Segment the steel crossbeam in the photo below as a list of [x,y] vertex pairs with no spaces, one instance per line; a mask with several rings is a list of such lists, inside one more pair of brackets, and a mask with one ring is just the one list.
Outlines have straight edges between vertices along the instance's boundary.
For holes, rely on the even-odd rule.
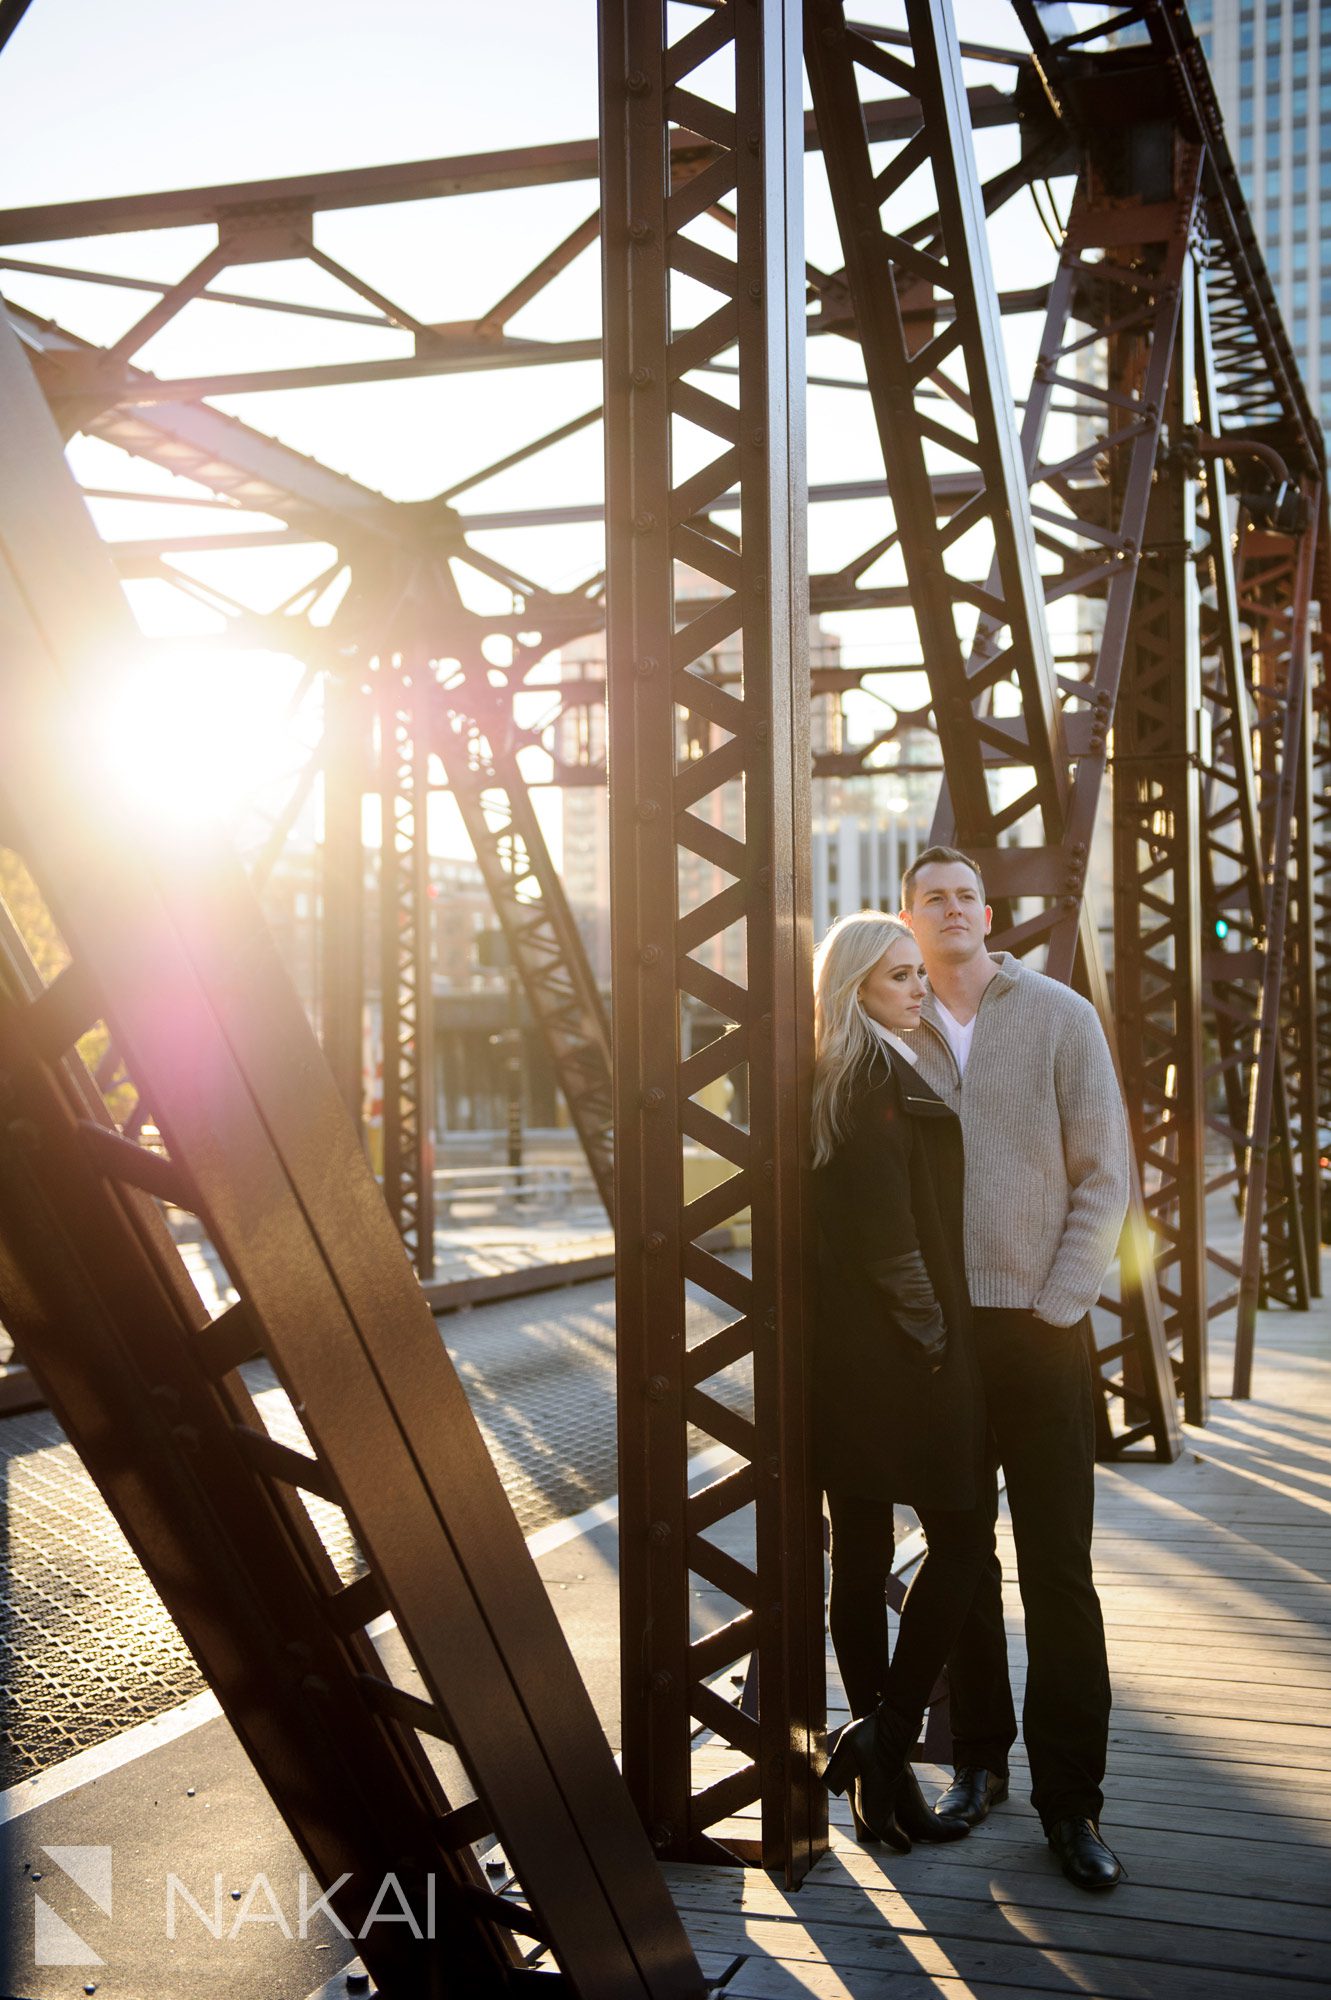
[[[62,461],[57,436],[11,333],[0,330],[0,575],[7,643],[0,697],[5,733],[4,822],[71,954],[67,968],[43,991],[7,933],[0,955],[0,1066],[10,1109],[0,1139],[0,1310],[198,1658],[285,1819],[385,1991],[508,1993],[531,1956],[549,1954],[577,1994],[701,1997],[702,1981],[475,1423],[291,986],[239,870],[206,843],[154,849],[117,797],[77,708],[108,656],[134,644],[122,598]],[[71,1049],[94,1021],[105,1020],[157,1116],[165,1150],[152,1152],[116,1131]],[[210,1324],[160,1219],[160,1201],[201,1217],[239,1300]],[[271,1429],[239,1371],[263,1355],[286,1393],[287,1424]],[[354,1576],[336,1569],[317,1526],[319,1504],[343,1515],[360,1555]],[[491,1829],[500,1836],[520,1893],[490,1888],[474,1847]],[[386,1877],[434,1924],[369,1924]],[[379,1652],[365,1628],[391,1608],[411,1667]],[[441,1781],[422,1739],[443,1744]]]
[[[809,1275],[805,1132],[811,1059],[807,606],[803,527],[803,400],[799,15],[794,0],[727,0],[669,41],[663,11],[613,0],[601,12],[608,583],[624,1768],[657,1850],[678,1857],[752,1856],[798,1882],[826,1843],[826,1804],[812,1761],[823,1711],[821,1534],[808,1461],[803,1354]],[[734,1450],[737,1467],[692,1496],[684,1481],[689,1426]],[[681,128],[709,138],[718,157],[686,182],[670,172],[670,133]],[[708,1231],[746,1209],[751,1217],[752,1258],[743,1266],[703,1247]],[[722,1330],[690,1343],[685,1303],[691,1285],[730,1315]],[[682,1043],[682,1011],[700,1000],[730,1025],[690,1052]],[[751,1403],[740,1415],[709,1393],[713,1376],[742,1366],[751,1372]],[[702,670],[707,654],[739,638],[742,685],[720,688]],[[742,493],[739,540],[698,517],[734,483]],[[690,623],[676,596],[681,572],[701,573],[717,595]],[[731,1670],[751,1656],[759,1667],[756,1716],[730,1700]],[[700,1725],[725,1752],[695,1793],[690,1738]],[[703,365],[732,349],[738,354],[738,396],[724,398]],[[689,1619],[699,1589],[731,1606],[712,1630]],[[687,1155],[708,1163],[701,1193],[682,1193]],[[730,1117],[704,1101],[727,1078],[737,1087]],[[710,205],[728,203],[734,231],[707,227]],[[687,280],[708,290],[699,319],[689,311]],[[735,1816],[757,1802],[759,1839]]]

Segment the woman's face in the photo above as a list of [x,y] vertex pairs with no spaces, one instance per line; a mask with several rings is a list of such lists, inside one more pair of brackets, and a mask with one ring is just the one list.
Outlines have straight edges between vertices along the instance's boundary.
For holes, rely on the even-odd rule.
[[895,1032],[910,1031],[918,1025],[926,987],[924,967],[914,938],[899,939],[884,952],[861,984],[859,996],[866,1013],[881,1026]]

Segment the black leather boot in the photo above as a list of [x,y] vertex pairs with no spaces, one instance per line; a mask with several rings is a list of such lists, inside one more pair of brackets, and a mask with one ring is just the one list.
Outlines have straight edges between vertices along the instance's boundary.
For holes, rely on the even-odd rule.
[[930,1808],[921,1791],[912,1766],[907,1762],[899,1780],[895,1803],[895,1816],[900,1827],[914,1841],[938,1843],[949,1842],[966,1836],[971,1830],[970,1825],[962,1818],[945,1815]]
[[883,1842],[901,1854],[909,1852],[912,1844],[897,1820],[895,1804],[901,1776],[901,1765],[884,1758],[877,1739],[876,1716],[871,1715],[849,1723],[841,1732],[824,1774],[829,1790],[849,1796],[858,1839],[872,1838]]

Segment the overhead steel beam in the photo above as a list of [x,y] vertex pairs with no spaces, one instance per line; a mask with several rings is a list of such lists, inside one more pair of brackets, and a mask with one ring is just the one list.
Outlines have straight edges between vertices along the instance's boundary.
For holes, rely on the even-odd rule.
[[[41,243],[222,223],[234,219],[243,224],[290,215],[305,217],[339,210],[598,179],[598,143],[593,139],[434,160],[133,196],[117,196],[0,211],[0,244]],[[1013,95],[985,84],[971,92],[973,122],[977,127],[1014,124],[1021,113]],[[670,157],[674,168],[698,167],[719,156],[711,138],[680,129],[670,135]],[[896,101],[865,107],[872,138],[893,138],[912,109]],[[813,117],[805,117],[804,144],[810,150],[818,144]]]

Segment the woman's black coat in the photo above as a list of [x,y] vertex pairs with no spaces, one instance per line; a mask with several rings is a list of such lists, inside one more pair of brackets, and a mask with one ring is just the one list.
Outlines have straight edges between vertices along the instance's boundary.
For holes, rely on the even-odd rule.
[[[917,1507],[968,1508],[978,1502],[985,1422],[964,1271],[962,1143],[959,1120],[900,1054],[879,1046],[857,1084],[850,1130],[830,1160],[813,1174],[819,1227],[820,1296],[813,1369],[816,1460],[823,1488]],[[919,1248],[947,1324],[945,1363],[933,1374],[892,1314],[891,1281],[882,1264]]]

